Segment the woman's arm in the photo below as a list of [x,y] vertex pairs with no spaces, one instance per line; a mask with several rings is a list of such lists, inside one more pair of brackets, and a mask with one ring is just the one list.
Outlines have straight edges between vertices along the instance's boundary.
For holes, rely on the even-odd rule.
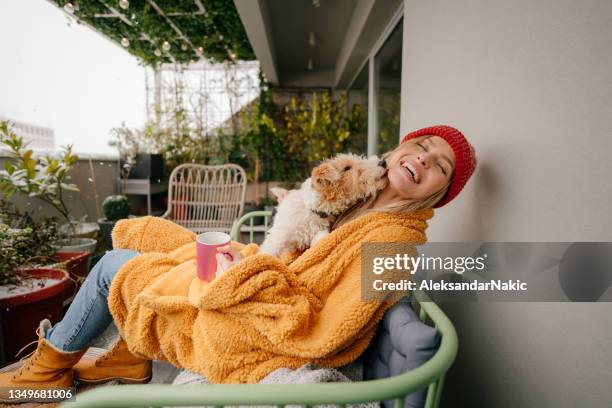
[[112,238],[113,248],[118,249],[129,249],[145,253],[148,252],[156,252],[167,253],[180,247],[196,240],[196,234],[189,230],[168,220],[159,217],[145,216],[145,217],[126,219],[118,221],[112,231]]

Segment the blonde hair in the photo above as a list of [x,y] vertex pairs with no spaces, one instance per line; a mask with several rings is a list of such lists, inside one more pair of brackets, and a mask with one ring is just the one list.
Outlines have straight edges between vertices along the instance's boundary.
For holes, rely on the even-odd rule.
[[[375,209],[371,208],[381,191],[365,200],[359,202],[348,209],[335,220],[330,229],[333,230],[365,214],[372,212],[381,212],[400,213],[411,212],[431,208],[444,197],[453,179],[454,174],[452,174],[448,182],[443,188],[426,198],[413,200],[411,199],[398,201]],[[389,161],[388,159],[403,147],[404,143],[410,143],[415,144],[430,137],[429,135],[424,135],[399,144],[396,148],[383,154],[381,158],[387,161],[388,168],[396,164],[397,160]]]

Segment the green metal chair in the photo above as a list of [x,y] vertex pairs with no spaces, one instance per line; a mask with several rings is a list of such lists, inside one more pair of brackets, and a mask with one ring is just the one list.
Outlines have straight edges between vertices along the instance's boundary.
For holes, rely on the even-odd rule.
[[[254,242],[254,234],[257,232],[261,232],[265,235],[270,227],[271,225],[272,211],[253,211],[243,215],[239,220],[235,221],[231,230],[231,237],[233,241],[241,242],[241,234],[245,229],[249,236],[248,244]],[[263,226],[261,225],[255,224],[255,220],[259,218],[263,218]]]
[[[76,402],[66,403],[62,407],[102,407],[106,408],[123,407],[200,406],[249,405],[272,405],[276,406],[334,404],[341,406],[352,404],[376,401],[393,400],[395,408],[403,408],[406,396],[428,386],[425,408],[435,408],[439,406],[446,373],[455,359],[459,347],[456,332],[450,320],[436,304],[428,300],[422,292],[416,295],[420,306],[419,317],[424,323],[428,318],[436,326],[441,338],[440,346],[432,358],[417,368],[396,376],[382,379],[344,383],[294,384],[259,384],[169,385],[130,385],[98,388],[78,395]],[[267,211],[257,211],[246,214],[233,224],[231,235],[237,242],[246,223],[251,227],[247,229],[251,243],[253,236],[254,217],[265,217],[263,232],[267,231],[271,214]]]

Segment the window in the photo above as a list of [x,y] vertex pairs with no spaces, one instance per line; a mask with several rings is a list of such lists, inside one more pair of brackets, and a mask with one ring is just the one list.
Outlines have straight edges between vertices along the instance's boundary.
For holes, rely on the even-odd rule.
[[399,139],[400,125],[401,80],[403,24],[401,20],[386,40],[376,55],[374,60],[375,68],[376,121],[377,125],[376,140],[376,153],[381,154],[396,147]]
[[364,66],[351,85],[348,90],[348,112],[353,115],[349,151],[357,153],[372,154],[382,154],[396,147],[399,141],[401,96],[401,80],[403,29],[402,9],[400,9],[389,26],[390,30],[386,36],[382,38],[382,44],[373,48]]
[[366,64],[348,91],[348,99],[347,103],[350,120],[350,127],[351,135],[347,145],[347,151],[358,154],[367,154],[368,114],[368,77],[369,75],[368,64]]

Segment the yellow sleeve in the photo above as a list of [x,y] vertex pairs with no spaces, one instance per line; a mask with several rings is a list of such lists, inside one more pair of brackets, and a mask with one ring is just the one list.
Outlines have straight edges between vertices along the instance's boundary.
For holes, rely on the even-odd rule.
[[125,219],[118,221],[112,231],[112,238],[113,248],[118,249],[129,249],[144,253],[149,252],[156,252],[167,253],[196,240],[196,234],[189,230],[168,220],[158,217],[146,216],[137,218]]

